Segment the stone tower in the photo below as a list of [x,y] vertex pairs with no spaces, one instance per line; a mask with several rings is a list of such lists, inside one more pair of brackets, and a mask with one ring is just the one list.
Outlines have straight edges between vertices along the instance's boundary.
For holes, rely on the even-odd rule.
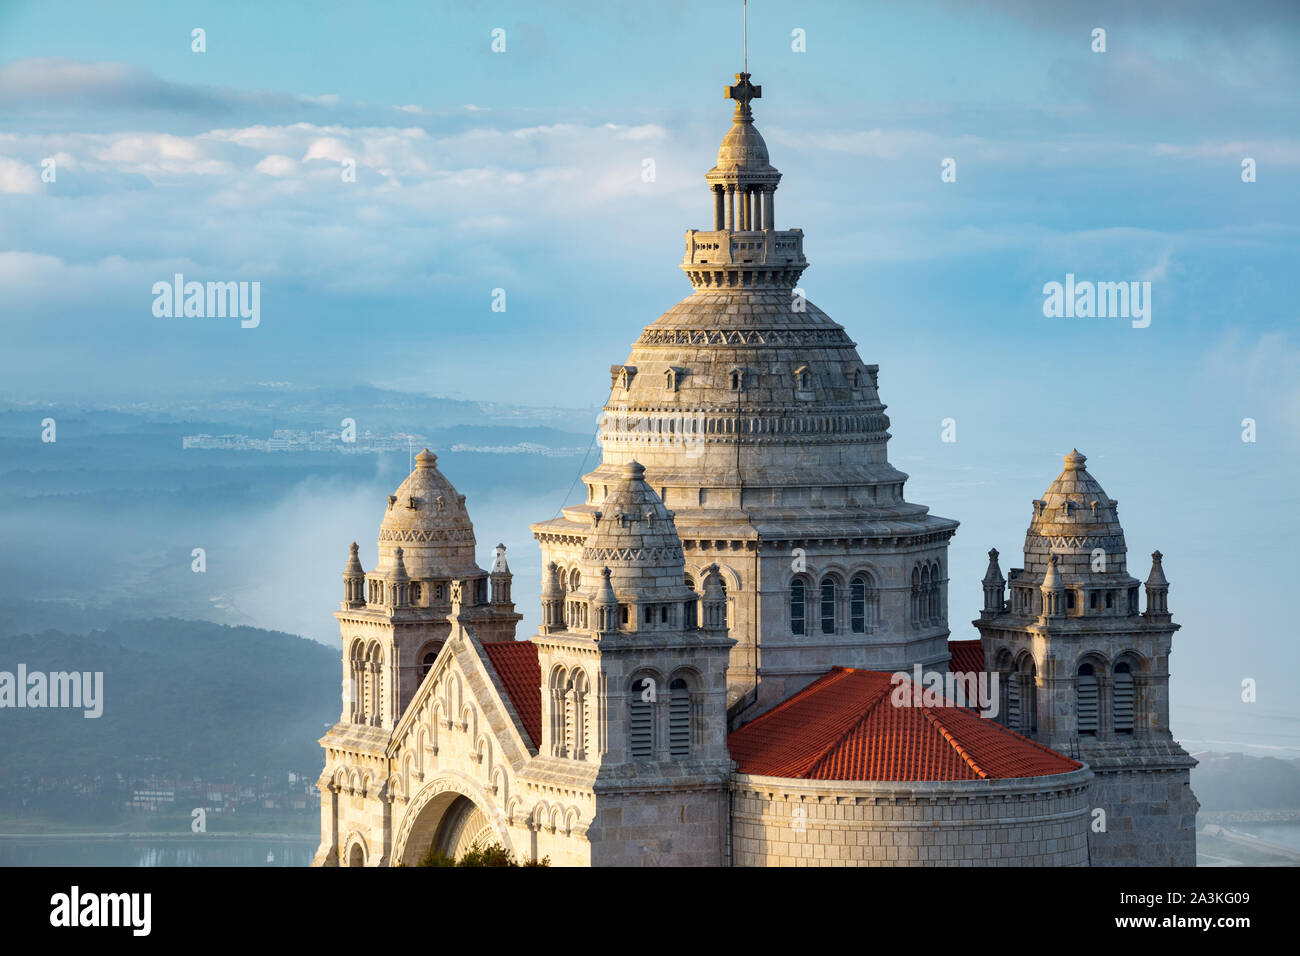
[[[635,461],[624,464],[598,510],[591,511],[577,579],[564,595],[564,615],[557,613],[558,582],[543,591],[544,623],[534,639],[542,680],[542,739],[531,775],[548,781],[559,792],[593,792],[595,809],[587,829],[592,865],[722,865],[725,861],[730,763],[726,742],[726,668],[733,641],[726,636],[723,592],[716,568],[706,571],[702,580],[703,597],[686,587],[682,548],[672,516],[645,480],[645,469]],[[559,573],[552,563],[548,570],[553,582]]]
[[415,457],[415,469],[388,500],[378,539],[378,563],[368,574],[362,567],[354,541],[344,573],[344,599],[334,617],[339,621],[343,652],[343,707],[340,720],[321,741],[327,752],[322,812],[326,826],[317,863],[337,864],[337,832],[350,825],[359,830],[384,830],[373,804],[365,802],[364,794],[330,795],[330,781],[343,773],[385,779],[389,768],[385,752],[390,737],[452,630],[449,618],[454,602],[483,642],[513,640],[519,615],[510,599],[511,576],[500,544],[491,574],[476,565],[474,529],[465,507],[465,500],[436,468],[436,457],[427,448]]
[[864,364],[844,329],[807,300],[798,282],[806,266],[802,229],[777,229],[773,198],[781,178],[753,121],[751,102],[762,93],[743,72],[725,92],[735,103],[732,125],[707,176],[713,229],[688,231],[682,268],[695,290],[644,330],[626,361],[611,367],[611,391],[599,433],[604,460],[585,480],[587,500],[532,528],[543,552],[543,567],[556,566],[555,578],[542,581],[561,620],[580,571],[593,520],[633,459],[644,463],[646,481],[674,512],[685,555],[683,585],[703,595],[705,569],[716,565],[731,638],[728,697],[733,724],[749,720],[837,665],[880,670],[947,667],[947,544],[958,525],[904,499],[905,475],[888,462],[889,421],[877,390],[877,366]]
[[1004,582],[994,549],[983,583],[985,604],[978,621],[986,667],[1000,675],[999,721],[1050,748],[1086,762],[1095,774],[1093,805],[1105,811],[1105,831],[1089,835],[1092,865],[1195,865],[1195,816],[1198,806],[1190,788],[1190,770],[1196,763],[1172,737],[1169,724],[1169,655],[1175,630],[1167,605],[1168,586],[1157,550],[1146,586],[1146,611],[1139,611],[1139,581],[1127,573],[1125,537],[1117,515],[1117,506],[1085,468],[1086,458],[1075,450],[1064,458],[1064,470],[1034,505],[1024,547],[1024,568],[1013,568]]

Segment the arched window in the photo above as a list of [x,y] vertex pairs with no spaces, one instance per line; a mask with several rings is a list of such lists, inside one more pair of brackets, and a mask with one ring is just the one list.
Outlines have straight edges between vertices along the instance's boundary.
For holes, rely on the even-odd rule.
[[550,702],[550,743],[551,755],[559,757],[565,756],[565,748],[568,735],[567,723],[569,719],[568,698],[568,673],[563,667],[557,667],[552,671],[549,682]]
[[684,759],[690,755],[691,745],[691,724],[692,704],[690,692],[686,682],[679,678],[673,680],[670,686],[669,711],[669,744],[670,756],[675,759]]
[[1112,724],[1115,734],[1132,734],[1134,729],[1134,683],[1129,663],[1121,661],[1114,666],[1113,685]]
[[941,587],[942,573],[939,564],[935,563],[931,569],[931,579],[929,601],[929,619],[931,623],[940,623],[943,617],[941,609]]
[[1078,731],[1079,735],[1096,735],[1098,728],[1098,682],[1091,664],[1084,663],[1079,667],[1076,680],[1076,706]]
[[790,609],[792,635],[801,636],[805,634],[805,622],[806,604],[805,585],[802,579],[795,579],[791,584]]
[[365,651],[362,641],[358,639],[354,642],[350,656],[349,685],[349,719],[353,722],[360,723],[365,721],[365,690],[367,686],[366,671]]
[[[699,601],[695,597],[685,602],[684,609],[685,628],[690,629],[698,628],[698,615]],[[688,575],[685,579],[685,585],[690,591],[695,591],[695,584],[693,579]]]
[[822,580],[820,587],[821,596],[820,607],[821,630],[823,634],[834,634],[836,627],[835,603],[836,599],[836,588],[834,580],[828,577]]
[[919,626],[921,622],[921,577],[919,568],[914,566],[911,576],[910,609],[910,616],[913,626]]
[[371,645],[366,662],[364,692],[364,723],[374,726],[382,726],[382,674],[383,650],[377,642]]
[[874,582],[867,574],[858,574],[851,580],[850,606],[851,628],[854,633],[866,633],[875,630],[879,624],[879,595],[874,586]]
[[930,624],[930,596],[931,590],[930,569],[927,565],[922,568],[920,577],[919,618],[922,625]]
[[1037,721],[1038,714],[1036,680],[1036,666],[1032,660],[1027,658],[1023,665],[1020,676],[1021,680],[1021,693],[1020,691],[1022,725],[1021,732],[1029,735],[1037,733],[1038,728]]
[[585,671],[576,670],[571,680],[571,689],[570,694],[572,701],[573,728],[570,732],[573,742],[570,754],[575,760],[586,760],[590,751],[590,731],[589,684]]
[[438,643],[425,649],[422,654],[420,664],[420,681],[422,682],[425,677],[432,668],[441,649],[441,643]]
[[422,593],[421,584],[418,582],[411,582],[409,586],[409,592],[410,602],[413,604],[417,604],[420,602]]
[[647,678],[638,678],[632,681],[630,691],[628,735],[630,756],[634,759],[650,759],[654,752],[654,729],[653,710],[654,682]]

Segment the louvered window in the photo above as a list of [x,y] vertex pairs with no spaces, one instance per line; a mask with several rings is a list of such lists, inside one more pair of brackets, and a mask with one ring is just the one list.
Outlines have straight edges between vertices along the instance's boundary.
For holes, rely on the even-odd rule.
[[669,738],[670,754],[675,760],[689,757],[691,748],[691,717],[692,705],[691,696],[685,681],[679,679],[673,681],[670,688],[669,711]]
[[643,695],[652,686],[646,679],[638,679],[632,683],[631,699],[629,707],[629,744],[631,756],[635,759],[646,759],[652,757],[654,749],[653,706],[652,701],[643,699]]
[[1079,668],[1076,684],[1078,733],[1082,735],[1096,735],[1098,727],[1098,682],[1091,665],[1085,664]]
[[1134,689],[1133,680],[1128,663],[1118,663],[1115,668],[1113,687],[1113,721],[1114,731],[1118,734],[1132,734],[1134,727]]

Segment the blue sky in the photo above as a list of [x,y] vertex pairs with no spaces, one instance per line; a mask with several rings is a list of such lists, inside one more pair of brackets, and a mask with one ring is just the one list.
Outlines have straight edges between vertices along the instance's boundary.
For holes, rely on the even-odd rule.
[[[606,399],[608,364],[621,361],[641,328],[690,291],[678,269],[684,229],[711,224],[704,178],[731,115],[721,91],[742,60],[739,3],[344,4],[0,2],[0,399],[105,401],[199,393],[262,381],[394,387],[456,397],[589,407]],[[1147,553],[1159,546],[1190,625],[1181,634],[1192,692],[1230,700],[1240,673],[1297,673],[1291,607],[1300,456],[1300,332],[1295,285],[1300,248],[1300,13],[1293,2],[945,3],[752,3],[750,9],[749,68],[765,92],[754,113],[784,179],[776,200],[777,227],[805,229],[807,296],[849,329],[865,361],[876,362],[894,426],[891,457],[913,476],[908,495],[965,522],[954,545],[953,578],[979,579],[987,546],[1017,551],[1029,509],[1074,445],[1123,510],[1135,573],[1145,577]],[[150,287],[179,271],[191,279],[261,282],[262,323],[154,317]],[[1153,322],[1044,318],[1042,286],[1070,273],[1087,280],[1152,282]],[[958,442],[940,444],[940,420],[957,418]],[[1258,421],[1258,442],[1240,441],[1242,418]],[[939,181],[944,157],[957,159],[957,182]],[[192,28],[206,30],[207,53],[191,53]],[[507,312],[490,311],[492,289],[507,290]],[[1257,182],[1241,182],[1242,158],[1257,161]],[[1091,52],[1093,28],[1107,30],[1107,52]],[[40,162],[54,156],[58,179],[42,183]],[[490,51],[493,29],[506,30],[506,53]],[[357,182],[341,181],[342,160],[356,160]],[[805,31],[807,52],[792,51],[793,30]],[[655,160],[655,181],[641,180],[644,159]]]

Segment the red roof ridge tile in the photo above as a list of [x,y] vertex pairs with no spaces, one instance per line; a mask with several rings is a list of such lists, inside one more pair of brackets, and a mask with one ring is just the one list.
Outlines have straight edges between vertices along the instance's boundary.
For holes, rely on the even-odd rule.
[[[888,687],[884,687],[873,696],[868,698],[861,714],[841,732],[831,738],[827,744],[807,765],[803,771],[803,775],[811,775],[823,765],[835,751],[839,750],[849,736],[873,716],[878,705],[889,693]],[[843,669],[848,674],[854,673],[854,669],[847,668]]]
[[930,707],[922,706],[922,713],[968,766],[983,779],[988,779],[989,774],[981,768],[966,750],[948,730],[945,726],[931,711]]

